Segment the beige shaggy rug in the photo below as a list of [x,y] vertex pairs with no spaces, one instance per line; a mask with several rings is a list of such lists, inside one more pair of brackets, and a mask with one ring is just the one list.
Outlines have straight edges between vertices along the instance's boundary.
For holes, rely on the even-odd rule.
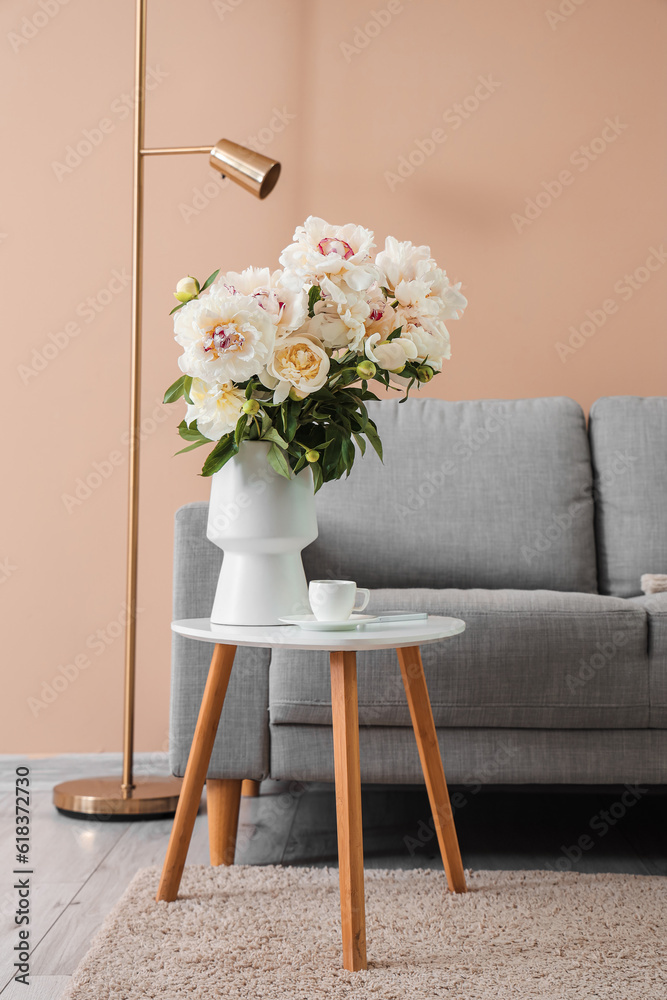
[[353,974],[341,968],[338,870],[240,866],[228,868],[187,867],[177,902],[154,902],[159,870],[141,870],[102,927],[64,995],[71,1000],[166,1000],[224,998],[262,1000],[418,1000],[444,997],[473,1000],[663,1000],[667,997],[667,879],[655,877],[536,872],[468,872],[469,893],[458,896],[448,894],[443,872],[424,870],[365,871],[369,969]]

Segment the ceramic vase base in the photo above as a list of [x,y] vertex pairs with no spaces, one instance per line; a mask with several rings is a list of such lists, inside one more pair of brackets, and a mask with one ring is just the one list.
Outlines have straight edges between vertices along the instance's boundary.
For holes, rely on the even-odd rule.
[[244,442],[239,451],[211,478],[211,496],[207,525],[207,538],[225,552],[211,615],[211,623],[222,625],[280,625],[279,619],[310,612],[307,585],[301,557],[301,551],[318,537],[312,473],[309,467],[289,479],[277,474],[268,463],[269,441]]
[[308,588],[300,553],[259,554],[228,552],[224,557],[211,615],[211,623],[219,625],[252,625],[256,626],[283,625],[279,619],[311,612],[308,597]]

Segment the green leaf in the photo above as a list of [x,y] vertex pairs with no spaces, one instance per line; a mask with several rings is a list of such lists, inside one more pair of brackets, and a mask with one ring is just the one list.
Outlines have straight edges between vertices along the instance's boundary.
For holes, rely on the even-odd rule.
[[347,351],[342,355],[331,359],[333,363],[341,368],[349,367],[352,364],[355,368],[359,361],[359,354],[355,351]]
[[184,419],[179,425],[178,430],[179,435],[186,441],[198,441],[203,444],[212,442],[207,438],[199,431],[195,420],[189,426]]
[[284,451],[275,444],[271,444],[267,457],[269,463],[278,474],[288,479],[291,479],[290,468]]
[[272,420],[266,412],[262,412],[261,436],[263,437],[272,426]]
[[198,440],[182,449],[176,452],[175,455],[183,454],[183,453],[191,451],[206,444],[210,444],[211,443],[209,439],[201,439],[203,440]]
[[187,376],[182,376],[174,382],[166,391],[164,395],[163,403],[168,404],[176,401],[184,394],[184,381]]
[[378,455],[381,461],[383,460],[383,453],[382,444],[375,426],[372,421],[369,420],[364,432],[365,435]]
[[222,468],[238,451],[238,447],[236,444],[231,433],[224,436],[218,443],[205,460],[202,470],[202,476],[209,477]]
[[192,385],[193,378],[189,376],[185,376],[183,384],[183,394],[185,399],[188,404],[192,405],[193,401],[191,398],[190,393]]
[[410,390],[414,384],[418,380],[414,375],[408,384],[406,388],[404,397],[399,400],[399,405],[404,402],[408,400]]
[[169,314],[170,315],[183,308],[187,303],[183,302],[185,303],[180,303],[171,310]]
[[293,401],[289,401],[283,405],[283,422],[285,429],[286,439],[291,442],[294,438],[298,425],[298,415],[302,405]]
[[325,387],[322,388],[311,394],[311,398],[325,402],[336,402],[336,396],[330,391]]
[[213,282],[216,278],[219,273],[220,269],[215,270],[206,280],[200,290],[200,292],[206,290]]
[[243,414],[237,422],[234,434],[234,439],[237,449],[247,425],[248,421],[248,414]]
[[311,319],[314,315],[314,308],[317,301],[321,300],[321,288],[317,285],[312,285],[308,294],[308,314]]
[[392,331],[387,338],[388,342],[401,336],[402,325]]
[[318,446],[318,451],[320,451],[320,461],[324,470],[335,467],[338,462],[340,454],[340,438],[334,427],[327,428],[331,436],[327,442],[326,446]]
[[280,435],[276,429],[272,427],[267,432],[262,434],[262,440],[266,440],[271,442],[283,449],[287,449],[288,442]]
[[313,476],[314,486],[314,493],[317,493],[322,486],[324,481],[322,469],[319,463],[312,463],[311,466]]
[[351,368],[345,368],[329,383],[332,387],[334,384],[340,389],[346,387],[354,382],[358,381],[359,377],[356,372],[356,367]]
[[356,442],[361,452],[362,456],[365,454],[366,448],[366,443],[364,439],[360,434],[354,433],[353,435]]
[[327,449],[321,457],[323,469],[325,472],[333,476],[340,476],[345,470],[342,460],[342,438],[339,432],[336,433],[336,429],[331,428],[332,432],[336,434],[335,438],[329,449]]
[[[360,410],[352,413],[352,418],[360,432],[364,431],[368,422],[368,415],[364,408]],[[363,404],[361,404],[362,408]]]
[[351,440],[347,437],[342,439],[342,456],[348,475],[349,475],[353,465],[355,457],[355,450]]

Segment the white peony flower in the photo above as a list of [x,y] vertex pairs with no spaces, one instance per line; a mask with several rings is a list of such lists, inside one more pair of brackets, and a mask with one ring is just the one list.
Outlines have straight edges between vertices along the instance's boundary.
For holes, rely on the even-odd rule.
[[468,302],[460,292],[460,283],[452,287],[445,271],[440,269],[430,255],[430,248],[426,246],[415,246],[409,241],[401,242],[392,237],[387,237],[384,250],[376,255],[376,262],[386,276],[386,285],[399,305],[417,313],[436,317],[442,320],[458,318]]
[[371,259],[370,252],[374,245],[372,231],[348,223],[342,226],[330,225],[320,218],[309,216],[303,225],[296,228],[294,235],[294,242],[284,249],[280,257],[280,263],[307,283],[318,284],[323,277],[336,277],[346,282],[351,290],[360,291],[368,288],[378,277],[378,269]]
[[[385,241],[385,249],[377,254],[376,263],[386,277],[386,286],[393,291],[401,304],[415,304],[419,298],[424,298],[428,293],[430,286],[423,276],[435,262],[431,258],[430,248],[426,246],[415,246],[410,241],[401,242],[392,237],[387,237]],[[399,298],[399,288],[401,293]]]
[[303,324],[307,314],[307,294],[301,282],[295,281],[295,277],[279,269],[271,273],[269,269],[250,267],[239,273],[231,271],[219,276],[213,286],[232,295],[251,296],[269,314],[279,333],[286,333],[298,329]]
[[315,316],[308,321],[308,333],[317,337],[329,350],[346,349],[358,350],[366,332],[365,323],[368,318],[370,310],[364,294],[352,291],[343,282],[339,283],[326,277],[321,279],[320,289],[322,297],[315,305]]
[[[391,333],[400,328],[400,338],[395,338],[389,343],[394,344],[399,340],[412,342],[416,350],[416,354],[409,353],[408,360],[426,361],[436,370],[441,370],[443,360],[450,358],[450,340],[448,330],[440,317],[417,312],[413,309],[400,306],[393,307],[390,302],[375,298],[370,301],[371,312],[366,326],[367,338],[366,343],[371,340],[371,350],[377,354],[376,344],[383,345]],[[366,355],[372,360],[376,359],[366,347]],[[380,360],[381,365],[385,368],[390,367]]]
[[460,318],[468,303],[467,298],[460,292],[461,282],[451,285],[445,271],[435,268],[436,273],[431,284],[431,297],[439,300],[440,307],[438,313],[439,318],[444,321]]
[[396,372],[403,368],[407,361],[416,359],[418,355],[417,349],[412,340],[402,337],[396,337],[391,341],[381,340],[381,333],[375,333],[366,338],[365,349],[366,356],[378,366],[389,371]]
[[217,441],[226,434],[233,431],[241,414],[245,398],[244,392],[229,383],[222,383],[209,384],[198,378],[193,378],[190,394],[193,404],[187,404],[186,422],[189,426],[195,420],[201,434],[213,441]]
[[443,321],[438,318],[421,316],[413,317],[401,310],[397,310],[401,320],[401,338],[409,340],[416,346],[418,361],[425,362],[436,371],[441,371],[443,360],[449,360],[451,354],[449,333]]
[[329,356],[321,343],[315,338],[302,333],[294,333],[280,339],[276,345],[275,353],[267,366],[267,373],[270,378],[275,380],[274,403],[280,403],[285,399],[292,388],[304,396],[316,391],[325,385],[330,366]]
[[308,336],[312,336],[321,341],[326,348],[333,351],[347,347],[350,336],[350,329],[340,317],[336,311],[330,312],[322,311],[316,315],[305,324],[304,329]]
[[231,381],[242,382],[257,374],[265,367],[273,352],[277,329],[269,313],[253,297],[226,293],[221,286],[202,298],[192,300],[174,315],[175,340],[185,349],[178,362],[182,372],[210,383]]
[[400,326],[402,321],[397,311],[385,297],[379,288],[377,290],[371,289],[371,294],[368,300],[369,313],[365,325],[367,335],[380,334],[380,340],[384,340],[396,329]]

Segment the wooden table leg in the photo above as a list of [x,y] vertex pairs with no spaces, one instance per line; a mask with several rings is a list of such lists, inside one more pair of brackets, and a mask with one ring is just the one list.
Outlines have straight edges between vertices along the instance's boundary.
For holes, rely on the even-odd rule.
[[258,797],[260,793],[260,782],[250,779],[245,779],[242,783],[242,791],[241,793],[243,797]]
[[365,917],[362,822],[356,660],[355,651],[330,653],[336,802],[343,955],[343,966],[350,971],[367,969]]
[[212,658],[182,787],[156,899],[171,902],[176,899],[206,776],[236,651],[236,646],[216,644]]
[[439,845],[450,891],[466,892],[466,883],[448,791],[419,647],[398,648],[397,653],[431,808]]
[[206,781],[207,789],[207,811],[210,859],[212,866],[233,865],[236,845],[242,783],[241,779],[210,779]]

